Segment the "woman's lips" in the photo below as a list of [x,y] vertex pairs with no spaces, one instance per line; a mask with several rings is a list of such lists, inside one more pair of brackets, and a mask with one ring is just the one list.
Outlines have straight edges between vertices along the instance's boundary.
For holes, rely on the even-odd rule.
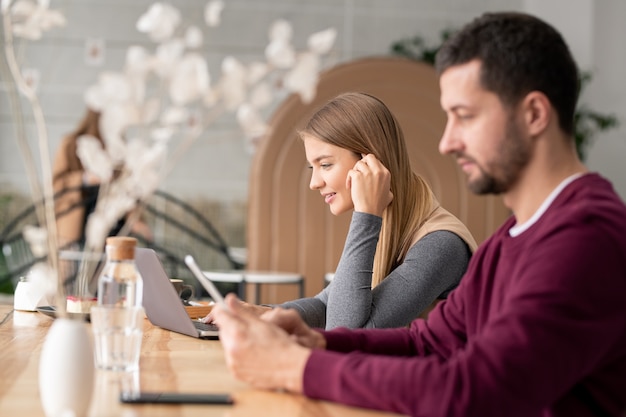
[[324,196],[325,203],[330,204],[334,198],[334,195],[335,197],[336,193],[329,193]]

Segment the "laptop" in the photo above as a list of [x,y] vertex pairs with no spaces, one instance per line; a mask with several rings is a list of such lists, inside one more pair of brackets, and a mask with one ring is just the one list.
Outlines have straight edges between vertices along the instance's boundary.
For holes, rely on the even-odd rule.
[[213,339],[218,339],[218,330],[217,326],[190,319],[181,300],[170,281],[156,252],[149,248],[135,248],[135,259],[137,267],[143,279],[143,305],[147,317],[152,324],[168,330],[198,338]]

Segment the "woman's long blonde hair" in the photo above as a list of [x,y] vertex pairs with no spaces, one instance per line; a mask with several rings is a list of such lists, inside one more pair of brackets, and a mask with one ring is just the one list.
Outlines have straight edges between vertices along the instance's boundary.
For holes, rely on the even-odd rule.
[[391,190],[393,194],[393,201],[384,212],[381,230],[373,265],[372,287],[378,285],[404,258],[411,245],[415,233],[432,212],[434,198],[430,188],[423,179],[412,171],[403,134],[398,122],[384,103],[373,96],[363,93],[344,93],[329,101],[314,114],[300,134],[307,134],[328,143],[351,151],[358,155],[371,153],[378,158],[391,174]]

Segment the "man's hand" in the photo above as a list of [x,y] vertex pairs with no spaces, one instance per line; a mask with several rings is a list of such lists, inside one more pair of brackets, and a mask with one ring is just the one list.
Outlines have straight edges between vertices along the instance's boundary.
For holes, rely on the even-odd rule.
[[278,326],[287,332],[299,345],[313,349],[325,349],[326,345],[326,341],[322,334],[312,329],[304,322],[296,310],[290,309],[275,308],[261,315],[262,319]]
[[225,300],[229,310],[222,308],[218,305],[213,309],[213,316],[220,329],[219,337],[225,352],[226,363],[235,377],[258,388],[271,389],[284,389],[297,393],[302,393],[302,381],[305,366],[311,350],[299,345],[281,328],[269,322],[262,320],[255,314],[246,310],[233,294],[229,294]]
[[[234,302],[238,303],[241,307],[253,314],[259,317],[265,313],[272,310],[271,307],[252,304],[245,302],[235,298]],[[215,321],[213,313],[212,309],[207,316],[201,320],[205,323],[214,323]]]

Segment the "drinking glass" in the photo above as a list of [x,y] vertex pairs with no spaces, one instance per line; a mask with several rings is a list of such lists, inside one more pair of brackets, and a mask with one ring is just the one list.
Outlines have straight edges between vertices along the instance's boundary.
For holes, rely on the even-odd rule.
[[90,317],[94,337],[95,357],[96,366],[101,369],[119,371],[134,371],[139,369],[139,361],[143,331],[143,325],[145,316],[143,307],[122,307],[97,305],[91,308]]

